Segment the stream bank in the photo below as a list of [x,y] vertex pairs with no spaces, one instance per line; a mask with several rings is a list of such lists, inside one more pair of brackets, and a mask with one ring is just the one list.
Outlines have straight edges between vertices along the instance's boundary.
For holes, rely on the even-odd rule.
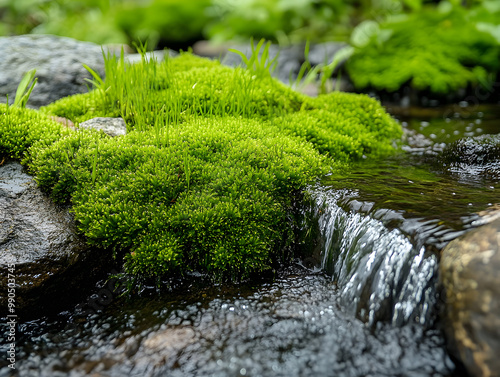
[[400,118],[419,145],[406,145],[406,153],[372,165],[355,166],[346,175],[326,177],[320,186],[312,189],[316,201],[310,211],[321,220],[324,244],[319,245],[323,266],[314,263],[311,268],[282,271],[277,278],[229,287],[222,285],[209,288],[190,285],[162,294],[144,292],[142,296],[127,301],[107,288],[108,283],[100,282],[89,297],[76,306],[56,315],[20,322],[17,342],[19,375],[53,376],[82,375],[122,376],[134,373],[147,376],[165,375],[305,375],[312,374],[349,376],[384,375],[459,376],[465,373],[449,354],[439,311],[442,302],[436,276],[440,249],[450,241],[475,226],[481,212],[495,205],[497,181],[458,170],[443,168],[438,156],[448,143],[462,136],[477,136],[498,131],[498,115],[488,119],[488,111],[471,111],[470,119],[439,109],[426,109],[432,116],[417,114]]
[[[436,169],[437,142],[405,147],[408,151],[371,166],[355,168],[342,178],[327,176],[319,186],[309,189],[316,201],[309,209],[309,218],[323,218],[315,225],[322,232],[315,242],[320,254],[316,264],[305,261],[280,272],[276,278],[231,286],[221,285],[210,287],[194,283],[201,278],[196,276],[187,284],[159,294],[152,288],[139,297],[128,300],[115,294],[105,295],[106,284],[103,280],[88,298],[75,307],[53,316],[21,323],[19,327],[19,376],[119,376],[137,374],[148,376],[172,375],[261,376],[293,376],[314,375],[337,376],[365,376],[371,374],[383,376],[467,376],[465,370],[449,352],[440,311],[444,297],[438,284],[437,271],[440,249],[452,239],[474,227],[482,211],[493,205],[497,196],[495,181],[465,180],[451,171]],[[419,130],[436,127],[433,118],[405,121]],[[494,128],[494,118],[483,111],[481,126]],[[310,237],[317,236],[311,226]]]

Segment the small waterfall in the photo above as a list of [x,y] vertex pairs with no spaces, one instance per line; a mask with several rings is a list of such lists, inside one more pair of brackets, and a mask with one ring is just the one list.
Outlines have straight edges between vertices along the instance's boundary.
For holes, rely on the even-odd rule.
[[438,265],[436,256],[426,251],[425,245],[412,241],[409,236],[396,229],[390,229],[381,220],[356,212],[344,210],[339,204],[347,198],[355,196],[354,192],[347,190],[336,190],[323,187],[316,187],[311,190],[314,207],[314,214],[318,221],[321,243],[321,267],[336,281],[340,294],[340,304],[346,310],[372,325],[380,321],[388,321],[399,326],[412,322],[430,325],[433,321],[436,298],[436,286]]

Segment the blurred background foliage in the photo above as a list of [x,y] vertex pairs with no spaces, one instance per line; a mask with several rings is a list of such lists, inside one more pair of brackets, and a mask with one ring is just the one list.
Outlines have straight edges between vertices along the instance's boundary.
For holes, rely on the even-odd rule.
[[[209,39],[214,42],[235,41],[248,41],[250,37],[267,39],[284,45],[308,40],[315,42],[330,40],[347,40],[354,27],[364,20],[370,19],[380,21],[389,16],[420,11],[423,6],[435,6],[440,1],[416,0],[120,0],[0,0],[0,35],[14,35],[30,33],[60,35],[102,44],[109,43],[119,43],[148,42],[149,48],[186,48],[196,40]],[[469,7],[495,1],[475,0],[452,0],[449,4]]]
[[392,92],[405,86],[440,94],[444,94],[479,85],[489,89],[500,74],[500,0],[0,0],[0,35],[14,35],[30,33],[59,35],[100,44],[126,44],[130,46],[146,45],[149,50],[168,48],[176,50],[186,50],[199,40],[209,40],[215,45],[229,42],[234,45],[264,38],[283,47],[293,44],[339,41],[349,43],[351,50],[347,64],[347,71],[357,90],[368,91],[372,89]]

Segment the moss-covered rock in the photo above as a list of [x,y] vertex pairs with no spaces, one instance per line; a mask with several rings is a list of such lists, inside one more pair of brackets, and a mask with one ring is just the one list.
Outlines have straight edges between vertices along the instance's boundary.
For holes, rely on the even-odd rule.
[[[273,261],[281,260],[293,240],[291,208],[296,192],[319,176],[351,160],[364,156],[384,154],[392,150],[392,140],[401,136],[401,129],[376,101],[365,96],[336,93],[312,99],[297,93],[268,76],[245,70],[223,67],[218,63],[186,54],[161,62],[147,60],[132,66],[117,58],[107,62],[106,79],[92,92],[63,99],[42,109],[45,114],[63,116],[77,122],[97,116],[122,116],[127,120],[128,134],[114,138],[93,130],[67,131],[41,114],[16,109],[16,119],[12,114],[12,108],[0,107],[0,129],[4,152],[20,156],[25,153],[27,162],[38,183],[59,202],[71,201],[79,229],[93,245],[114,248],[117,255],[124,258],[125,271],[135,276],[153,278],[194,270],[208,273],[216,279],[242,279],[270,268]],[[23,137],[45,141],[14,145],[17,136],[8,130],[14,124],[26,124],[31,116],[37,119],[23,128]]]
[[[494,76],[489,77],[488,73],[496,74],[500,69],[500,42],[478,25],[473,13],[458,6],[452,9],[427,9],[406,17],[372,26],[364,43],[356,48],[355,52],[348,62],[346,68],[356,88],[360,90],[370,89],[394,91],[407,84],[418,90],[427,90],[436,94],[448,94],[471,85],[485,84],[494,80]],[[500,22],[500,11],[490,15],[496,23]]]

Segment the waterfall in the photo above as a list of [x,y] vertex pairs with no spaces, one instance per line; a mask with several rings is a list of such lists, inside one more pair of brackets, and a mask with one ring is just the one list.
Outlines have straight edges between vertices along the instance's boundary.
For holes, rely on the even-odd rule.
[[391,229],[381,220],[355,211],[345,210],[338,204],[356,195],[352,191],[329,189],[325,187],[315,187],[310,190],[313,201],[313,216],[317,217],[321,244],[321,266],[337,284],[339,291],[340,305],[347,311],[372,325],[380,321],[389,321],[395,325],[399,326],[412,322],[429,325],[433,322],[437,294],[436,289],[438,262],[435,255],[426,251],[426,246],[420,242],[412,242],[411,238],[398,229]]

